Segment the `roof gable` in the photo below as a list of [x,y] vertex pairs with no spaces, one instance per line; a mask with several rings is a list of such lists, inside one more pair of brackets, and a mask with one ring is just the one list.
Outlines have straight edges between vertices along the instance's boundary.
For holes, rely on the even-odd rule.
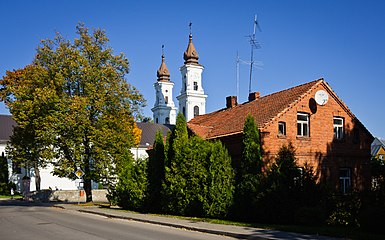
[[293,107],[298,104],[298,102],[312,92],[312,90],[321,85],[329,93],[330,97],[334,99],[349,116],[351,116],[354,121],[359,124],[370,134],[364,126],[355,116],[324,80],[320,79],[316,80],[268,95],[256,99],[231,108],[222,109],[212,113],[198,116],[188,122],[188,126],[192,132],[206,139],[214,138],[241,133],[243,130],[243,125],[248,114],[251,114],[254,118],[259,128],[262,130],[275,120],[277,118]]

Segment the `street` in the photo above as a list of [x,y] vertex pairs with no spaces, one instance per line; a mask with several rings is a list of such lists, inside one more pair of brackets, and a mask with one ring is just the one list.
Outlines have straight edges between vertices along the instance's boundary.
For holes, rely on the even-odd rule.
[[149,239],[165,239],[169,240],[176,239],[231,239],[233,238],[190,231],[145,223],[126,220],[112,219],[100,216],[62,209],[50,206],[46,204],[28,203],[17,200],[0,200],[0,239],[5,240],[18,240],[22,239],[37,240],[56,240],[69,239],[100,240],[109,239],[113,240],[126,239],[134,240]]

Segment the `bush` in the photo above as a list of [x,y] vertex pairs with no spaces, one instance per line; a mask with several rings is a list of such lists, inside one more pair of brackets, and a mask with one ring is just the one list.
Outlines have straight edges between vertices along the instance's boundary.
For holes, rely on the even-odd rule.
[[359,213],[361,206],[361,200],[358,195],[353,193],[345,196],[336,197],[335,206],[328,218],[327,223],[330,225],[336,226],[355,227],[360,227],[359,220]]
[[373,206],[367,206],[362,209],[360,213],[360,226],[364,229],[368,231],[380,233],[385,233],[384,224],[385,226],[385,208],[377,205]]
[[323,224],[325,220],[324,212],[320,206],[306,206],[298,209],[295,215],[295,221],[297,224],[304,225],[312,226],[319,225]]
[[145,195],[147,184],[146,172],[147,164],[147,160],[138,160],[135,162],[130,162],[125,165],[118,178],[118,182],[114,189],[110,189],[110,192],[108,196],[109,201],[113,204],[115,204],[125,209],[137,211],[143,210],[144,205]]

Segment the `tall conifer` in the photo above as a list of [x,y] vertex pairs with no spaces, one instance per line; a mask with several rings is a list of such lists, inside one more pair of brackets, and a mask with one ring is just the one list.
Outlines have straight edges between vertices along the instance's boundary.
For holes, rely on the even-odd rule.
[[147,191],[147,207],[150,212],[159,212],[161,209],[161,204],[160,200],[161,196],[162,183],[164,179],[164,172],[165,148],[163,140],[163,136],[161,131],[157,131],[156,135],[153,149],[153,153],[150,155],[148,164],[147,173],[148,184]]

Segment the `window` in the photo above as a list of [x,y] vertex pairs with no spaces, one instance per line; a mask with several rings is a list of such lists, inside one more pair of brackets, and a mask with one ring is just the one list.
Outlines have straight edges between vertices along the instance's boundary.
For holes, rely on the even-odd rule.
[[186,113],[185,108],[184,106],[182,109],[183,116],[186,117]]
[[339,171],[339,175],[340,189],[341,193],[346,194],[350,190],[351,184],[351,172],[349,168],[341,168]]
[[159,122],[157,117],[156,119],[156,123],[158,123]]
[[194,90],[197,91],[198,89],[198,83],[196,82],[192,83],[194,84]]
[[379,154],[378,158],[381,160],[384,160],[384,154]]
[[333,121],[334,131],[334,139],[343,139],[344,131],[344,119],[340,117],[334,117]]
[[165,96],[165,104],[168,104],[168,96]]
[[285,136],[286,134],[286,123],[284,122],[279,122],[278,125],[278,135],[280,135]]
[[198,116],[199,114],[199,107],[198,106],[194,106],[194,117]]
[[297,136],[309,136],[309,114],[305,113],[297,113]]
[[169,117],[166,117],[165,122],[165,124],[169,124],[170,122]]

